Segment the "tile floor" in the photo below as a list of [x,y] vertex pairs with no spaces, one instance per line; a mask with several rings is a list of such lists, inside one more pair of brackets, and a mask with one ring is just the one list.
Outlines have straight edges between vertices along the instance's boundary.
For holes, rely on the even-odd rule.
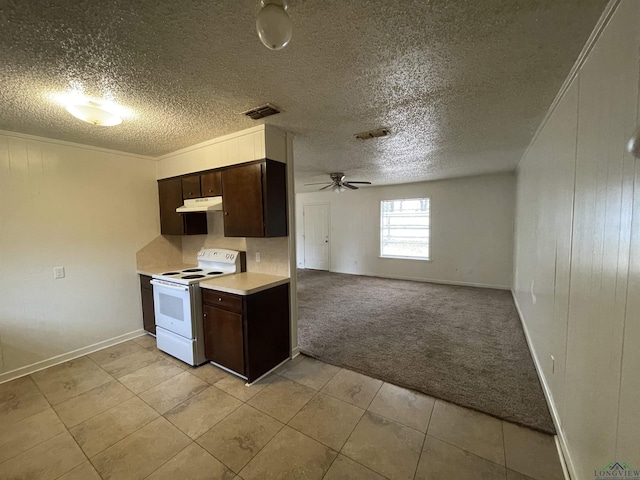
[[287,479],[366,480],[370,479],[563,480],[553,438],[467,409],[300,355],[260,383],[247,388],[240,380],[209,364],[193,369],[156,349],[154,337],[144,336],[0,385],[0,479],[90,480],[95,479],[197,479],[252,480]]

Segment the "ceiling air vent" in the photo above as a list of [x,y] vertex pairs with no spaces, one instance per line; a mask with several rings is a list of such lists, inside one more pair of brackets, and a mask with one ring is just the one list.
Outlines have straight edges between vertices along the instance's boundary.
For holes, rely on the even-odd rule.
[[385,128],[382,128],[374,130],[355,134],[356,139],[364,140],[381,137],[388,136],[390,133],[389,129]]
[[243,114],[255,120],[257,120],[273,115],[280,113],[280,110],[276,107],[268,103],[264,105],[244,112]]

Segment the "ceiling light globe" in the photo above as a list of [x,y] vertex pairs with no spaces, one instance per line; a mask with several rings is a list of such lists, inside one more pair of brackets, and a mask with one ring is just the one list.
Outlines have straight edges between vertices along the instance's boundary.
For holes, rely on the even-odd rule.
[[261,42],[268,48],[274,50],[279,50],[283,48],[290,42],[292,35],[292,26],[291,19],[282,6],[272,3],[268,3],[259,11],[256,21],[256,29]]
[[101,126],[114,126],[122,123],[122,118],[114,113],[94,102],[88,101],[87,102],[69,105],[65,108],[69,113],[78,119],[91,124]]

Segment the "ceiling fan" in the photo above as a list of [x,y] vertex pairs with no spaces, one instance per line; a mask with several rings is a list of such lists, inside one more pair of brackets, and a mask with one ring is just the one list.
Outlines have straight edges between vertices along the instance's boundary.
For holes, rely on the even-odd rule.
[[316,185],[326,185],[318,190],[321,191],[331,188],[334,190],[344,191],[344,187],[355,190],[360,188],[352,184],[363,184],[370,185],[372,182],[364,181],[345,181],[345,177],[344,173],[340,172],[329,173],[332,182],[325,182],[305,184],[305,186]]

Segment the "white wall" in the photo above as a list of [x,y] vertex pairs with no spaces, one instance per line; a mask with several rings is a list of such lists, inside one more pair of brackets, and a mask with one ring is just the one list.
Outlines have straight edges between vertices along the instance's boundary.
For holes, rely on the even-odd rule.
[[640,31],[640,1],[623,0],[523,159],[517,174],[517,196],[514,292],[554,413],[565,453],[574,479],[587,480],[611,461],[623,461],[636,468],[640,466],[640,313],[640,162],[624,151],[625,144],[638,124],[638,98]]
[[158,164],[158,179],[168,178],[194,172],[217,168],[265,158],[287,163],[287,133],[268,125],[258,125],[258,126],[206,141],[160,157]]
[[[16,134],[0,132],[0,273],[0,339],[1,351],[0,380],[15,376],[7,372],[138,330],[142,328],[139,284],[136,273],[136,251],[159,234],[159,225],[155,162],[140,157]],[[53,280],[53,266],[65,266],[66,279]]]
[[[429,182],[362,188],[358,191],[298,193],[296,197],[297,231],[297,266],[304,269],[303,206],[308,203],[330,203],[331,228],[330,270],[335,272],[507,288],[511,283],[515,180],[513,174],[506,173]],[[380,226],[380,201],[387,199],[429,197],[431,201],[431,261],[379,258]]]

